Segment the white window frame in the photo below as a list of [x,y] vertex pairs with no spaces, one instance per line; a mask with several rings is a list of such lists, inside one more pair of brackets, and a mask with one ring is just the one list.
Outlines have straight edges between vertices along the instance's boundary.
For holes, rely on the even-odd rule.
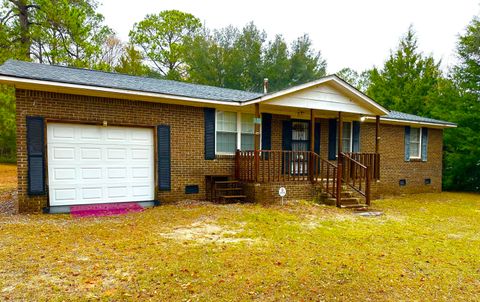
[[[353,122],[351,121],[343,121],[343,123],[349,123],[350,125],[350,134],[349,151],[347,152],[351,153],[353,149]],[[338,125],[336,130],[337,132],[336,153],[338,157],[338,144],[339,132],[339,128]],[[343,146],[343,133],[342,135],[342,148]],[[343,126],[345,125],[342,125],[342,131],[344,127]],[[342,151],[343,153],[343,150]]]
[[[410,159],[421,159],[422,153],[422,127],[410,127],[410,131],[409,146]],[[412,129],[418,129],[419,134],[418,145],[418,153],[417,155],[413,155],[411,151],[412,141]]]
[[[233,112],[235,111],[216,110],[215,113],[215,154],[218,155],[235,155],[235,152],[231,153],[232,152],[218,152],[217,149],[217,144],[218,140],[217,136],[218,132],[218,124],[217,113],[220,112]],[[241,116],[242,112],[236,112],[237,116],[237,130],[236,134],[237,136],[236,145],[236,149],[240,149],[241,151],[241,143],[242,127],[242,123]],[[261,124],[260,126],[260,144],[259,148],[261,151],[261,137],[262,133],[261,128]],[[252,113],[246,112],[243,113],[246,114],[252,115]],[[253,132],[254,136],[255,136],[255,131]],[[255,123],[254,126],[255,128]]]

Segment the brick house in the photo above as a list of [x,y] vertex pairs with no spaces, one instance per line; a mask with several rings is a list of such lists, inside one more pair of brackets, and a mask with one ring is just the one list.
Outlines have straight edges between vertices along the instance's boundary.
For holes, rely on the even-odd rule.
[[[33,212],[42,210],[67,211],[71,205],[126,202],[138,202],[146,206],[156,201],[169,202],[185,199],[233,198],[238,197],[257,202],[275,202],[279,200],[278,188],[284,186],[287,190],[286,200],[311,199],[321,196],[335,199],[337,206],[342,206],[343,190],[349,189],[368,203],[370,199],[394,194],[441,191],[442,173],[442,143],[443,129],[457,126],[451,123],[388,110],[335,75],[327,76],[315,81],[273,93],[257,93],[171,81],[10,60],[0,67],[0,83],[16,86],[16,108],[19,212]],[[240,188],[228,184],[242,184]]]

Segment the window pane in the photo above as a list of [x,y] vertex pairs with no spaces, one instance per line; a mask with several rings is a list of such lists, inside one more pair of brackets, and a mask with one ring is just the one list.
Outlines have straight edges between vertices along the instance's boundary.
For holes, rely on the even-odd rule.
[[222,132],[217,132],[217,152],[222,153],[234,153],[236,150],[236,133]]
[[410,135],[410,142],[413,143],[418,143],[420,140],[420,129],[418,128],[411,128]]
[[292,125],[292,139],[295,140],[307,140],[309,139],[308,134],[308,123],[306,122],[293,122]]
[[254,115],[252,114],[248,114],[242,113],[241,116],[241,132],[244,133],[249,133],[253,134],[254,132],[254,124],[253,119],[254,121]]
[[420,128],[411,128],[410,135],[410,156],[413,157],[420,157]]
[[254,150],[254,135],[252,134],[241,134],[241,150],[245,150],[243,151],[250,150]]
[[308,143],[306,142],[292,142],[292,151],[308,151]]
[[413,157],[419,157],[419,145],[417,144],[410,144],[410,156]]
[[217,131],[232,132],[236,132],[237,130],[237,113],[233,112],[231,112],[217,111]]

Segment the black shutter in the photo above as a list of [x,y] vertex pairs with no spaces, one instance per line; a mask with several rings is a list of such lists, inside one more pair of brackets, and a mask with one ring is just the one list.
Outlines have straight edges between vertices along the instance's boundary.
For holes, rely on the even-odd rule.
[[27,146],[28,168],[28,195],[45,195],[46,192],[45,187],[45,171],[44,148],[44,118],[40,117],[26,117],[27,133]]
[[[262,113],[262,132],[261,137],[262,141],[261,148],[263,150],[271,150],[271,132],[272,114],[266,113]],[[265,154],[264,155],[264,159],[268,159],[269,154],[267,153]]]
[[353,121],[352,125],[353,129],[352,133],[353,138],[352,145],[352,152],[360,152],[360,122],[358,121]]
[[271,131],[272,115],[268,113],[262,113],[262,144],[261,149],[264,150],[271,150]]
[[[282,150],[287,151],[291,151],[292,149],[292,124],[291,120],[284,120],[282,123]],[[285,167],[286,163],[290,162],[290,156],[287,154],[286,156],[282,156],[282,171],[285,171]]]
[[328,147],[328,159],[331,160],[335,160],[337,155],[337,150],[336,152],[337,144],[337,120],[335,119],[329,119],[329,126]]
[[320,135],[321,123],[319,122],[315,122],[314,129],[314,152],[318,154],[320,154]]
[[215,109],[213,108],[204,108],[204,119],[205,143],[204,141],[205,147],[205,160],[211,160],[215,159]]
[[282,150],[288,151],[292,150],[292,124],[291,120],[284,120],[282,126]]
[[171,138],[170,131],[170,126],[166,125],[158,125],[157,128],[157,137],[158,159],[158,187],[159,191],[171,191],[171,153],[170,142]]
[[409,161],[410,159],[410,126],[405,126],[405,140],[404,145],[405,143],[405,161]]
[[422,161],[427,161],[428,147],[428,128],[421,128],[421,136],[422,134],[421,143],[421,155]]

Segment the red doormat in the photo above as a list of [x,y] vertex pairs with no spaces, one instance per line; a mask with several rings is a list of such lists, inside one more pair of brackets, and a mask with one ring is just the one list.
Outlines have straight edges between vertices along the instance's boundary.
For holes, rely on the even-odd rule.
[[107,216],[121,215],[133,212],[140,212],[145,209],[137,203],[131,202],[133,203],[110,203],[104,204],[84,205],[70,206],[70,212],[72,216],[77,217]]

